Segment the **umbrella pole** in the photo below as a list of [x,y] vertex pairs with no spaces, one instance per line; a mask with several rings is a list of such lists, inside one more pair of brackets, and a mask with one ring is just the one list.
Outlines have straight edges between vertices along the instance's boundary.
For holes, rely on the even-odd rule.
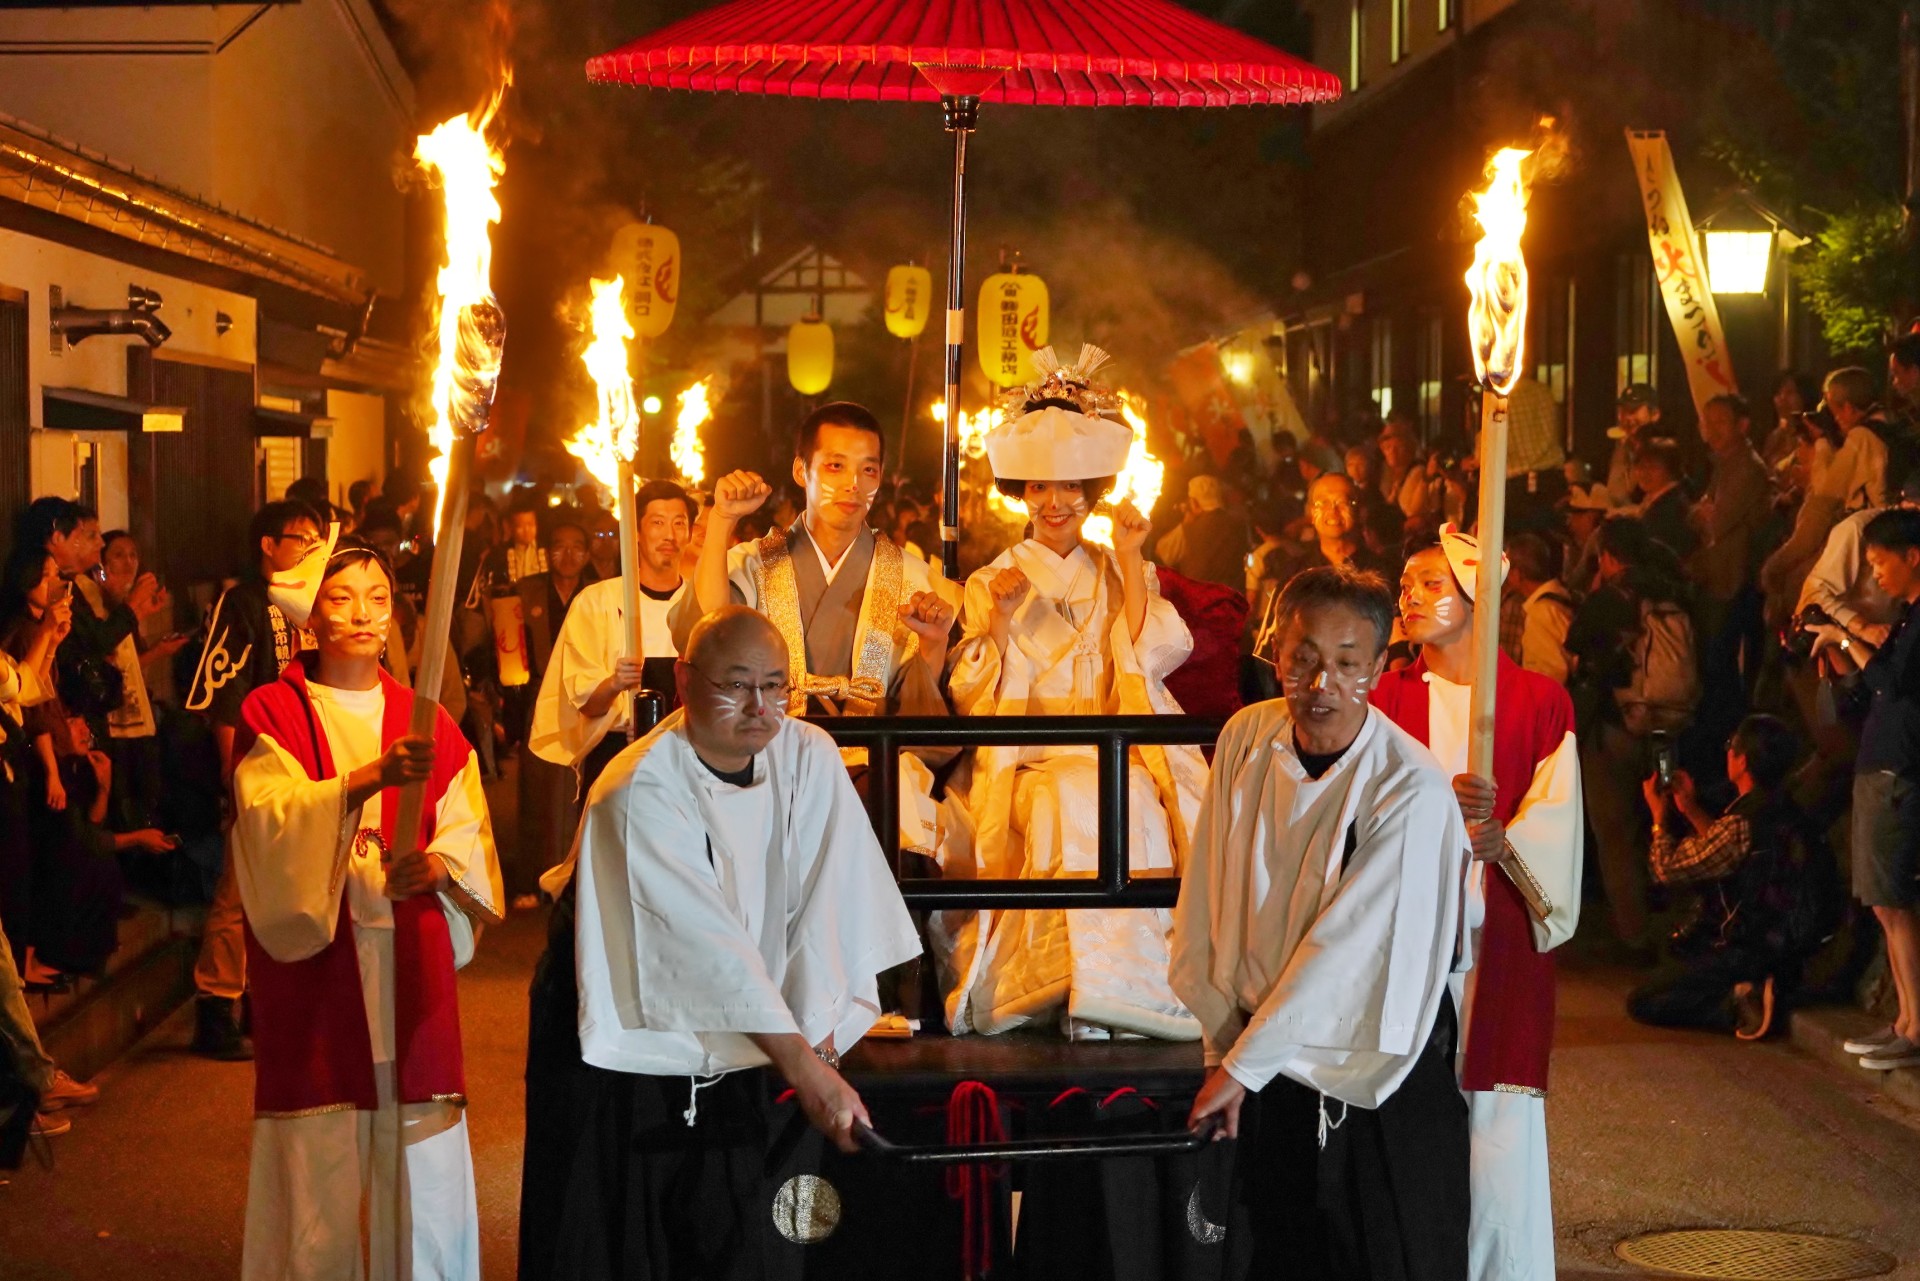
[[950,581],[959,579],[959,436],[960,392],[965,326],[964,288],[965,278],[965,175],[967,138],[977,125],[979,97],[971,95],[947,95],[942,98],[945,129],[954,136],[954,167],[946,337],[945,404],[942,504],[942,553],[944,574]]

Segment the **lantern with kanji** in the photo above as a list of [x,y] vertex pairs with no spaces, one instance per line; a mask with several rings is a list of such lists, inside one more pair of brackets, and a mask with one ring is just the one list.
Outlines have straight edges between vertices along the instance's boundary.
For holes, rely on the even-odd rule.
[[663,226],[637,223],[626,224],[615,234],[612,251],[613,270],[626,282],[625,300],[628,317],[639,339],[655,338],[666,331],[673,318],[680,289],[681,254],[677,235]]
[[1049,343],[1049,297],[1047,287],[1039,277],[1025,273],[998,273],[988,277],[981,287],[978,303],[978,351],[981,368],[990,382],[1005,388],[1033,381],[1036,376],[1030,361],[1031,354]]
[[834,336],[829,324],[814,316],[795,323],[788,332],[787,359],[789,380],[794,389],[803,395],[819,395],[831,384],[834,366]]
[[885,321],[888,331],[896,337],[911,340],[923,332],[931,310],[932,284],[929,269],[914,265],[901,265],[891,268],[887,276],[885,294]]

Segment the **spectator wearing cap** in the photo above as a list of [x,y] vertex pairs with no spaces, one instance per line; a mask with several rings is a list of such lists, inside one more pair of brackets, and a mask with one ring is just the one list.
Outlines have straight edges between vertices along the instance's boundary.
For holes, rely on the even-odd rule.
[[1566,493],[1563,413],[1552,392],[1529,373],[1522,373],[1508,394],[1507,519],[1510,532],[1541,530],[1552,526],[1556,502]]
[[1425,468],[1419,464],[1417,438],[1411,416],[1398,408],[1388,415],[1378,441],[1383,461],[1378,490],[1384,499],[1394,505],[1410,520],[1427,514],[1432,505],[1431,490]]
[[1226,488],[1215,476],[1199,475],[1188,480],[1186,514],[1182,522],[1160,539],[1155,549],[1158,562],[1189,578],[1225,586],[1238,592],[1244,584],[1245,560],[1250,544],[1245,522],[1226,509]]
[[1608,516],[1615,510],[1609,493],[1604,485],[1597,483],[1586,485],[1570,484],[1565,504],[1565,520],[1568,538],[1561,578],[1575,592],[1583,594],[1593,588],[1598,571],[1598,531]]
[[1632,463],[1642,437],[1655,434],[1654,428],[1661,416],[1657,394],[1650,384],[1636,383],[1628,386],[1620,393],[1616,405],[1616,426],[1607,433],[1616,440],[1609,463],[1606,486],[1615,507],[1626,507],[1634,501],[1635,482],[1632,475]]
[[1631,471],[1634,484],[1642,496],[1636,510],[1648,533],[1684,561],[1699,547],[1700,540],[1691,523],[1691,502],[1682,484],[1683,476],[1677,444],[1667,438],[1642,435],[1634,456]]
[[1899,613],[1883,645],[1850,634],[1835,624],[1814,624],[1815,653],[1843,685],[1850,702],[1867,707],[1854,766],[1851,854],[1852,892],[1878,919],[1887,943],[1888,968],[1897,994],[1897,1013],[1889,1026],[1845,1044],[1848,1052],[1861,1054],[1861,1066],[1878,1070],[1920,1065],[1920,684],[1920,626],[1914,625],[1914,605],[1920,601],[1920,511],[1900,509],[1881,513],[1863,531],[1866,556],[1881,589],[1897,603]]

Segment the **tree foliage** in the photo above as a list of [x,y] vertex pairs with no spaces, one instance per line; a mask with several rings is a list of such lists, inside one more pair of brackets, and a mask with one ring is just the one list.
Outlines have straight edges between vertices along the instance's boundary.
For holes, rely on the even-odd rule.
[[1874,352],[1884,343],[1901,297],[1905,257],[1900,243],[1901,209],[1896,203],[1868,203],[1825,219],[1825,225],[1796,259],[1809,304],[1821,318],[1826,342],[1835,353]]

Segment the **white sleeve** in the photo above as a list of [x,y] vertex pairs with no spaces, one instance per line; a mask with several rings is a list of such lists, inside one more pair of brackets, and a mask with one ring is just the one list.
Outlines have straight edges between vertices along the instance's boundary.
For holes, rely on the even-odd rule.
[[1849,518],[1838,523],[1829,534],[1822,550],[1806,577],[1795,612],[1810,605],[1818,605],[1842,625],[1851,630],[1862,620],[1848,602],[1853,586],[1862,570],[1861,547],[1862,522]]
[[1528,791],[1507,830],[1507,838],[1540,885],[1552,905],[1547,921],[1532,921],[1536,950],[1549,951],[1570,939],[1578,926],[1582,893],[1584,821],[1578,748],[1575,734],[1569,731],[1554,753],[1538,765]]
[[470,751],[459,775],[449,783],[436,809],[434,836],[427,848],[442,859],[452,880],[451,892],[467,914],[497,924],[505,917],[503,883],[482,780],[476,756]]
[[631,695],[616,696],[605,715],[591,719],[581,710],[594,691],[612,674],[621,631],[617,612],[604,608],[603,594],[584,591],[577,597],[563,622],[538,693],[528,741],[535,754],[554,764],[577,767],[612,727],[625,717]]
[[266,734],[261,734],[235,769],[233,779],[236,815],[230,838],[234,869],[248,926],[270,956],[281,962],[298,961],[319,953],[332,942],[339,916],[345,874],[359,810],[348,808],[346,778],[312,781],[303,766]]

